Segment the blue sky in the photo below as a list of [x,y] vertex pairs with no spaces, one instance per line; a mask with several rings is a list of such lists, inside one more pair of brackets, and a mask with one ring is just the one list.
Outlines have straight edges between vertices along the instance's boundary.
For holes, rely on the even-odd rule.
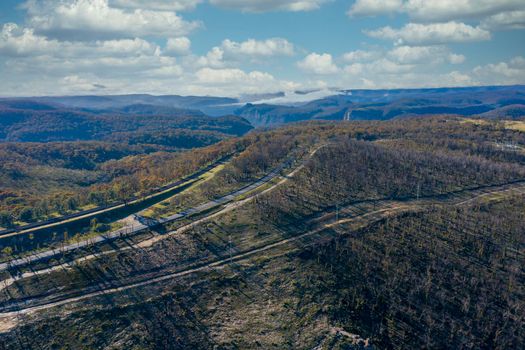
[[0,96],[31,95],[136,93],[233,96],[284,91],[292,98],[294,90],[319,89],[321,93],[331,93],[332,88],[388,88],[520,84],[525,83],[525,0],[356,0],[101,0],[3,0],[0,4],[0,75],[2,79]]

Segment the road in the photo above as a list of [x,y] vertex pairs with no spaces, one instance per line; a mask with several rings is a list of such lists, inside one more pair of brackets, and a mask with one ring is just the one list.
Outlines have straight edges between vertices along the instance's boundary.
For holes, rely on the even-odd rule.
[[[227,258],[222,258],[206,264],[153,278],[149,278],[145,280],[120,286],[119,287],[109,288],[92,292],[83,293],[80,291],[81,295],[35,306],[28,306],[35,300],[28,300],[11,307],[17,311],[11,311],[0,313],[0,318],[23,314],[27,314],[88,299],[99,296],[111,294],[124,291],[130,289],[153,284],[178,277],[181,277],[199,272],[222,267],[232,262],[238,262],[249,258],[254,255],[294,242],[319,233],[325,229],[329,228],[341,223],[345,223],[349,221],[347,218],[338,222],[328,224],[322,227],[303,234],[264,245],[244,252],[238,253]],[[367,213],[355,218],[364,218],[376,214],[380,214],[402,209],[406,209],[406,205],[400,205],[398,208],[394,207],[382,209]]]
[[[28,300],[4,306],[1,310],[0,319],[11,319],[16,315],[27,314],[93,298],[98,296],[112,294],[130,289],[149,285],[176,278],[223,267],[232,262],[238,262],[246,260],[257,254],[322,233],[324,230],[344,224],[365,220],[363,224],[375,221],[385,216],[404,211],[416,210],[426,206],[436,205],[436,201],[415,199],[411,201],[377,201],[382,205],[378,208],[335,221],[331,221],[326,216],[325,222],[319,227],[299,235],[269,243],[242,252],[238,252],[230,257],[217,259],[210,262],[201,263],[185,269],[129,283],[125,283],[120,286],[96,290],[92,290],[99,287],[90,287],[75,291],[79,296],[64,297],[59,294],[51,296],[51,300],[47,299],[40,300],[38,299]],[[457,206],[462,205],[468,205],[474,201],[491,196],[495,199],[505,196],[525,194],[525,183],[511,186],[502,186],[489,192],[478,190],[474,190],[470,199],[464,200],[459,197],[453,202],[445,202],[444,204]],[[173,232],[181,230],[220,214],[219,211]],[[239,202],[244,203],[254,198],[250,197]],[[231,210],[237,206],[230,205],[226,210]],[[268,189],[275,188],[278,183]],[[148,245],[154,244],[150,241]],[[344,212],[345,208],[340,211]]]
[[[137,223],[130,227],[126,227],[106,234],[53,249],[41,252],[21,258],[11,260],[0,264],[0,271],[4,271],[10,268],[18,267],[42,260],[48,259],[62,255],[65,253],[96,244],[126,236],[134,235],[141,232],[148,230],[149,226],[144,223]],[[244,187],[217,199],[212,200],[198,206],[188,209],[183,212],[172,215],[168,217],[157,220],[155,224],[160,225],[173,222],[201,213],[208,211],[214,208],[219,207],[231,202],[236,198],[252,191],[264,185],[272,180],[279,175],[281,171],[292,163],[292,159],[289,158],[262,178]],[[305,165],[301,164],[294,172],[294,173]],[[312,156],[319,147],[309,155]]]
[[20,227],[14,230],[4,230],[0,231],[0,238],[6,238],[34,232],[46,228],[54,227],[79,220],[98,216],[102,214],[106,213],[148,200],[158,196],[160,196],[177,188],[196,181],[200,177],[215,167],[223,163],[231,156],[226,156],[190,175],[180,180],[159,188],[148,195],[144,197],[135,197],[126,202],[120,202],[104,207],[100,207],[87,210],[68,215],[38,223],[28,225]]
[[[336,221],[329,220],[329,215],[323,216],[322,225],[314,230],[289,238],[270,243],[242,252],[238,252],[230,258],[222,258],[209,262],[202,262],[198,265],[179,271],[167,273],[142,280],[125,283],[117,287],[110,287],[99,290],[88,289],[73,291],[81,295],[69,296],[53,295],[51,299],[29,300],[8,305],[4,304],[0,311],[0,318],[10,318],[14,315],[26,314],[96,297],[101,295],[110,294],[175,278],[211,269],[223,267],[232,261],[239,261],[248,259],[254,255],[317,234],[326,229],[355,221],[369,218],[373,219],[377,215],[389,215],[394,212],[406,210],[411,210],[438,203],[457,206],[468,205],[477,200],[492,196],[496,198],[503,195],[525,194],[525,183],[517,183],[460,191],[456,194],[449,197],[438,196],[439,200],[428,198],[399,201],[378,200],[373,204],[374,208],[349,218],[342,218]],[[160,220],[160,223],[166,223],[204,212],[216,207],[222,207],[221,209],[194,221],[166,234],[154,236],[138,243],[133,246],[108,251],[101,254],[112,254],[116,252],[130,249],[151,247],[157,242],[171,236],[182,233],[200,224],[239,207],[251,201],[258,195],[271,191],[292,178],[304,167],[307,161],[325,144],[313,150],[291,173],[264,190],[240,200],[235,199],[254,190],[259,188],[277,177],[282,170],[292,162],[291,158],[257,181],[247,186],[222,197],[208,202],[185,211]],[[23,279],[70,267],[77,263],[98,258],[100,254],[83,257],[64,265],[56,266],[41,270],[28,272],[21,276],[0,282],[4,284],[0,290],[8,286],[18,279]],[[55,254],[62,254],[63,250],[54,250],[11,262],[17,266],[49,257]],[[118,230],[104,237],[97,237],[95,241],[83,242],[65,247],[66,251],[72,249],[121,236]],[[146,225],[132,229],[134,233],[147,229]],[[6,268],[8,264],[2,264],[0,268]]]
[[[306,162],[320,149],[326,146],[326,143],[312,150],[306,159],[290,173],[278,182],[258,193],[241,200],[233,201],[240,195],[248,193],[267,183],[276,177],[279,173],[279,169],[285,167],[286,162],[258,181],[223,197],[225,200],[221,201],[225,206],[220,210],[201,219],[196,220],[175,230],[163,235],[146,239],[136,244],[130,244],[127,246],[108,250],[94,254],[90,254],[65,263],[38,270],[32,270],[7,279],[1,282],[0,287],[0,291],[8,287],[16,281],[36,276],[43,275],[56,271],[71,268],[76,264],[85,262],[99,258],[102,256],[130,250],[149,247],[159,241],[174,235],[184,233],[195,226],[215,218],[243,205],[254,199],[258,195],[262,195],[285,183],[295,176],[298,172],[304,168]],[[214,200],[187,211],[183,214],[177,214],[164,219],[165,222],[178,220],[187,216],[208,210],[213,207],[211,203],[217,204],[218,200]],[[53,250],[46,254],[42,253],[33,255],[32,261],[30,256],[24,259],[19,259],[19,266],[43,259],[48,259],[55,250]],[[81,247],[78,243],[68,249],[77,249]],[[226,199],[230,200],[229,204]],[[11,262],[12,266],[16,266]]]

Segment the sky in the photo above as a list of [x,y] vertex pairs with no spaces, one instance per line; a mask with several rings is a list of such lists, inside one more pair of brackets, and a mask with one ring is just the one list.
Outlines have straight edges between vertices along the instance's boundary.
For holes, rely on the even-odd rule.
[[151,93],[162,94],[231,96],[284,92],[291,96],[294,91],[315,90],[328,93],[334,89],[363,89],[525,84],[525,0],[213,0],[1,0],[0,5],[0,96],[12,96]]

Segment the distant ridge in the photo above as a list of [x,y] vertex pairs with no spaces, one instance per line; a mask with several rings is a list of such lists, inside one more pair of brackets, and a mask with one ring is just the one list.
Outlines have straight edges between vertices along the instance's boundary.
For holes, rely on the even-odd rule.
[[[301,96],[303,102],[298,102],[283,92],[252,94],[244,95],[238,98],[211,96],[150,95],[146,94],[115,95],[53,96],[9,98],[0,99],[0,105],[18,109],[45,110],[71,108],[91,113],[117,113],[147,115],[200,115],[221,116],[234,114],[247,119],[253,126],[260,127],[278,125],[305,120],[341,120],[345,119],[352,120],[385,120],[400,117],[431,114],[452,114],[493,118],[521,118],[521,105],[525,105],[525,85],[503,86],[450,87],[414,89],[380,89],[376,90],[356,89],[330,89],[324,92],[324,97],[318,98],[320,90],[313,89],[293,92],[294,96]],[[506,108],[514,104],[516,108]]]

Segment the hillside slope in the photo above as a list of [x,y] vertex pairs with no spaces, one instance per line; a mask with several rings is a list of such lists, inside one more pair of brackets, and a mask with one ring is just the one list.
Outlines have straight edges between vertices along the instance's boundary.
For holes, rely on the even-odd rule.
[[145,137],[153,132],[174,133],[178,130],[183,132],[196,131],[198,137],[202,137],[204,131],[219,138],[221,134],[240,136],[251,129],[250,124],[242,118],[231,116],[213,118],[205,115],[200,111],[132,105],[118,110],[106,110],[100,111],[82,110],[44,104],[28,100],[0,100],[0,141],[35,142],[95,140],[122,140],[123,134],[140,138]]
[[[54,260],[0,273],[5,284],[0,293],[0,319],[4,325],[0,346],[11,349],[54,348],[210,349],[251,348],[327,349],[486,348],[500,349],[517,348],[525,339],[524,299],[525,293],[524,257],[525,167],[523,150],[502,148],[493,140],[502,139],[525,145],[525,133],[501,127],[500,122],[471,123],[455,117],[404,119],[387,122],[307,123],[267,132],[257,132],[240,139],[248,146],[204,187],[211,197],[223,186],[230,186],[247,174],[267,173],[273,167],[271,154],[280,159],[296,157],[279,178],[217,210],[139,235],[103,242],[64,256],[61,265]],[[12,276],[18,276],[11,285],[5,282]]]

